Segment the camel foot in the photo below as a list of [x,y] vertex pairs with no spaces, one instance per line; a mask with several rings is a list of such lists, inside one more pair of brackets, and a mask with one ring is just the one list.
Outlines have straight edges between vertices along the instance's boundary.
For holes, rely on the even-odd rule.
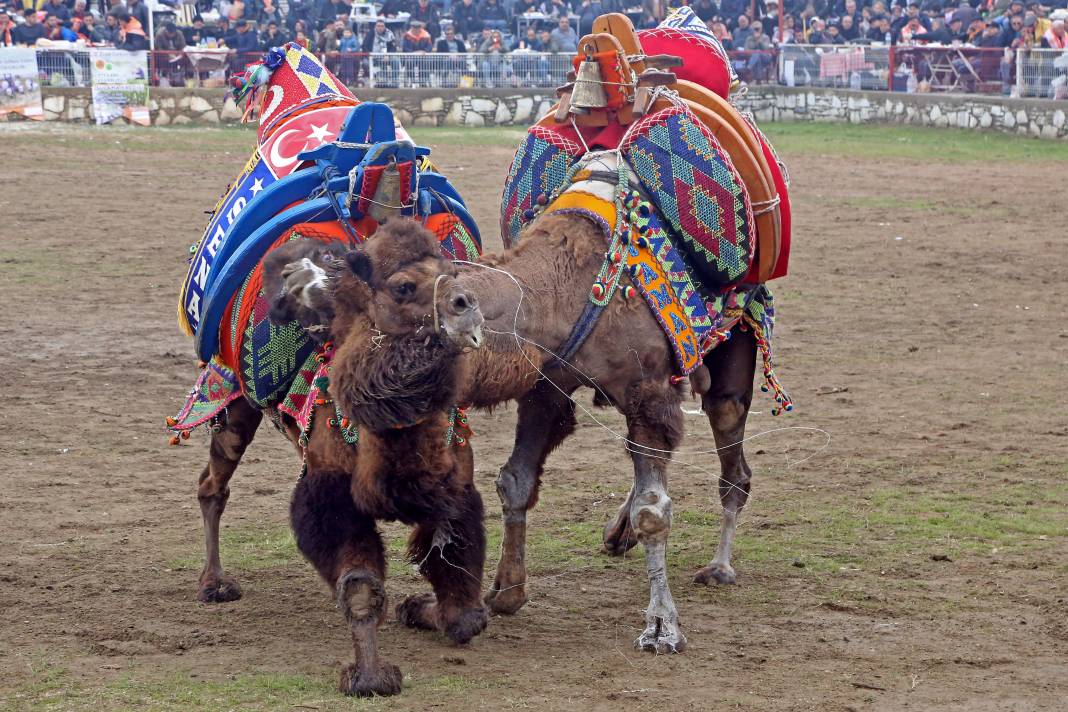
[[445,626],[445,634],[456,644],[465,644],[485,630],[488,624],[488,614],[483,607],[464,609],[451,621]]
[[525,592],[525,586],[521,584],[500,588],[496,582],[484,598],[485,602],[494,613],[504,615],[513,615],[527,602],[527,596]]
[[438,626],[433,615],[436,602],[435,595],[428,593],[410,595],[396,607],[396,616],[401,623],[408,627],[423,630],[437,630]]
[[736,584],[736,575],[735,571],[731,565],[726,563],[714,563],[699,570],[694,577],[694,582],[698,584],[711,585],[713,582],[721,585]]
[[629,550],[637,545],[638,539],[630,525],[628,516],[622,516],[605,526],[603,534],[603,552],[612,556],[623,556]]
[[649,624],[643,632],[635,641],[635,647],[642,650],[653,652],[657,654],[680,653],[685,651],[687,644],[686,638],[679,628],[677,624],[662,618],[656,618],[654,622]]
[[242,590],[234,577],[224,575],[217,578],[201,581],[197,597],[200,602],[207,603],[221,603],[239,600],[242,596]]
[[363,697],[378,696],[389,696],[398,694],[402,687],[402,675],[400,669],[395,665],[388,663],[382,663],[375,667],[368,669],[358,664],[351,664],[342,669],[339,688],[342,693],[349,696]]

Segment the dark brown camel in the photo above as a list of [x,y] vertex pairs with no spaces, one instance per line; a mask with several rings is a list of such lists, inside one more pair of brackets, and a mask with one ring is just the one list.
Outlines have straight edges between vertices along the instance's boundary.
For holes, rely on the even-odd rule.
[[[352,635],[356,662],[342,670],[340,689],[350,695],[395,694],[402,688],[399,668],[378,658],[377,629],[386,615],[385,552],[375,519],[398,520],[415,526],[408,543],[408,555],[432,585],[435,594],[412,595],[397,607],[398,618],[409,627],[443,631],[454,643],[465,643],[485,629],[488,617],[480,599],[485,550],[482,501],[473,483],[473,459],[452,410],[465,386],[466,373],[462,350],[480,345],[481,316],[476,301],[455,282],[456,268],[441,258],[435,237],[411,220],[387,222],[364,246],[347,254],[328,282],[334,288],[332,334],[337,347],[330,373],[329,394],[359,430],[358,448],[345,443],[336,427],[326,427],[330,412],[317,410],[305,450],[306,474],[298,483],[291,502],[291,519],[298,548],[334,590]],[[210,464],[201,479],[201,501],[208,541],[208,562],[201,580],[201,600],[228,600],[241,594],[232,580],[222,575],[217,544],[218,522],[228,493],[225,485],[262,415],[241,399],[221,431],[213,435]],[[287,288],[316,281],[302,278],[322,271],[316,245],[307,244],[308,261],[287,270]],[[303,288],[290,291],[273,306],[285,319],[311,303],[285,304],[287,298],[306,295]],[[286,433],[293,437],[297,424],[285,418]]]
[[604,529],[605,551],[619,556],[640,541],[644,546],[651,591],[645,628],[636,641],[638,647],[659,652],[681,652],[686,645],[667,580],[666,547],[672,519],[667,477],[668,463],[683,434],[681,403],[689,387],[699,392],[715,436],[722,472],[718,487],[725,517],[716,557],[695,575],[696,583],[733,583],[736,577],[729,561],[737,514],[747,501],[751,473],[743,454],[744,427],[751,400],[757,347],[751,332],[734,329],[733,338],[711,351],[689,384],[672,383],[673,357],[659,325],[641,299],[614,298],[582,347],[566,364],[554,363],[550,351],[566,341],[588,298],[592,280],[605,257],[605,238],[599,226],[579,214],[551,213],[539,217],[524,230],[515,249],[483,258],[482,264],[496,269],[465,267],[458,278],[464,289],[477,294],[486,323],[487,343],[470,355],[472,387],[466,401],[479,408],[514,399],[519,402],[515,448],[497,478],[505,529],[499,566],[486,602],[497,613],[515,613],[526,601],[525,537],[527,511],[536,504],[543,466],[548,455],[575,429],[575,404],[570,397],[581,385],[595,388],[598,397],[615,405],[627,417],[627,447],[634,464],[636,482],[614,521]]

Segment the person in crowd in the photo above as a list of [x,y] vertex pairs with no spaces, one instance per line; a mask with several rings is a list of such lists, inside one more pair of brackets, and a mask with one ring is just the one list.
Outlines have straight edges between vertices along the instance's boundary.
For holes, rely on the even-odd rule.
[[192,35],[196,33],[203,37],[205,24],[203,17],[198,14],[193,17],[191,26],[181,28],[186,40],[186,46],[194,46],[200,42],[194,43],[192,40]]
[[734,49],[733,40],[732,36],[726,25],[720,17],[715,17],[709,26],[711,32],[719,41],[726,51],[730,51]]
[[186,41],[183,35],[179,32],[177,27],[174,22],[166,21],[162,26],[155,36],[155,50],[172,52],[181,51],[186,47]]
[[566,17],[569,15],[570,8],[568,4],[565,0],[544,0],[540,6],[540,11],[549,18],[557,21],[561,16]]
[[561,17],[558,22],[557,27],[550,34],[549,52],[560,53],[573,54],[578,51],[578,44],[579,38],[577,34],[570,26],[570,20],[566,17]]
[[119,6],[109,12],[115,17],[119,29],[116,47],[132,51],[144,50],[148,48],[147,38],[143,27],[138,18],[134,16],[126,9]]
[[1020,37],[1023,30],[1024,17],[1021,13],[1008,18],[1008,22],[1004,24],[1000,34],[1000,45],[1003,47],[1012,47]]
[[346,25],[344,21],[335,19],[320,33],[317,45],[317,51],[321,53],[333,53],[339,51],[340,41],[342,39],[344,31]]
[[[422,22],[426,32],[431,39],[431,43],[434,37],[440,36],[440,27],[441,15],[436,5],[428,0],[417,0],[410,12],[410,20],[417,20]],[[430,51],[429,47],[426,51]]]
[[71,20],[77,19],[84,22],[85,17],[93,13],[88,9],[86,0],[75,0],[71,13]]
[[324,27],[328,26],[334,22],[340,16],[347,18],[351,15],[351,6],[343,0],[329,0],[320,6],[319,11],[319,26]]
[[918,0],[909,0],[908,5],[903,16],[897,19],[892,26],[895,33],[899,41],[908,41],[902,39],[903,30],[909,25],[909,29],[906,35],[910,38],[917,34],[930,30],[931,26],[928,18],[920,13],[920,6]]
[[270,24],[274,23],[276,27],[281,26],[283,20],[281,11],[276,4],[274,0],[262,0],[258,8],[256,15],[256,22],[265,25],[269,28]]
[[299,20],[294,23],[292,34],[293,38],[296,39],[298,34],[303,34],[306,41],[310,42],[314,45],[315,33],[310,28],[310,22],[303,20]]
[[73,42],[77,40],[77,34],[63,24],[58,16],[50,14],[46,16],[45,25],[45,39],[52,41],[62,41]]
[[[720,0],[720,4],[719,15],[725,18],[736,18],[745,13],[750,9],[750,0]],[[736,29],[737,23],[735,22],[734,27],[729,29]],[[739,42],[735,39],[736,44]]]
[[928,29],[924,25],[919,16],[908,17],[905,23],[898,31],[898,35],[897,42],[906,44],[926,40]]
[[845,43],[851,43],[857,40],[860,36],[860,31],[855,20],[855,15],[851,14],[844,14],[840,17],[838,25],[838,33]]
[[540,0],[516,0],[511,13],[513,17],[516,17],[531,13],[535,13],[540,11]]
[[80,38],[88,43],[97,45],[110,43],[111,39],[106,33],[104,27],[99,26],[94,15],[88,12],[82,21],[80,28],[76,30]]
[[[280,29],[279,22],[271,20],[267,22],[267,28],[262,37],[261,49],[265,51],[275,47],[281,47],[289,41],[287,34]],[[359,51],[359,47],[357,42],[357,48],[350,51]]]
[[807,38],[807,43],[817,45],[830,44],[830,37],[826,30],[826,26],[823,20],[818,17],[814,17],[810,20],[809,27],[809,32]]
[[380,16],[392,19],[396,17],[401,13],[408,11],[408,0],[384,0],[378,13]]
[[68,22],[71,16],[69,9],[62,0],[49,0],[39,7],[40,9],[48,14],[56,17],[63,23]]
[[213,27],[209,27],[206,32],[209,42],[213,39],[221,46],[229,46],[229,40],[232,33],[230,23],[227,17],[221,16],[217,18]]
[[732,33],[735,49],[743,49],[749,37],[752,33],[752,29],[750,25],[750,19],[748,15],[742,14],[737,17],[736,24]]
[[463,39],[459,38],[454,27],[451,25],[446,28],[442,37],[437,42],[435,48],[435,52],[440,53],[466,53],[468,49]]
[[523,36],[515,40],[512,49],[514,50],[522,50],[536,52],[540,52],[547,51],[547,48],[543,46],[533,25],[528,25]]
[[100,30],[105,39],[104,41],[112,45],[117,46],[121,41],[121,29],[117,18],[114,14],[108,13],[104,19],[104,25]]
[[501,31],[508,30],[509,19],[506,10],[499,0],[482,0],[479,11],[479,16],[482,22],[482,26]]
[[234,31],[226,39],[227,46],[239,52],[255,52],[259,50],[261,43],[258,33],[254,27],[245,19],[238,19],[234,25]]
[[17,27],[6,8],[0,9],[0,47],[13,46],[16,44],[17,32]]
[[697,0],[690,5],[695,14],[706,24],[716,16],[719,12],[719,7],[711,0]]
[[603,3],[599,0],[582,0],[578,9],[579,19],[578,33],[583,34],[589,33],[592,29],[592,26],[597,17],[598,17],[606,12]]
[[380,54],[397,52],[397,45],[394,33],[387,27],[385,22],[380,19],[375,24],[373,29],[365,34],[361,48],[364,53],[371,54]]
[[410,53],[426,53],[432,51],[433,47],[432,37],[421,20],[411,20],[409,24],[409,28],[402,38],[402,51]]
[[745,42],[745,49],[751,53],[746,61],[746,65],[755,80],[765,76],[767,68],[771,66],[773,45],[769,36],[763,32],[762,22],[756,21],[750,25],[751,31]]
[[478,7],[473,0],[462,0],[462,2],[453,5],[453,25],[457,34],[469,42],[481,31],[482,27],[481,21],[478,14]]
[[825,31],[827,38],[827,44],[832,45],[844,45],[846,40],[841,36],[839,24],[831,24],[826,27]]
[[1002,47],[1000,39],[1000,30],[998,25],[993,22],[986,22],[984,25],[982,35],[977,39],[975,43],[977,47],[994,49]]
[[792,44],[796,43],[795,34],[795,20],[793,15],[788,14],[783,17],[783,27],[780,29],[776,23],[772,37],[773,44],[777,45]]
[[1054,49],[1063,51],[1068,49],[1068,35],[1066,35],[1065,19],[1057,19],[1052,21],[1049,29],[1042,35],[1041,46],[1047,49]]
[[500,30],[487,28],[483,29],[483,39],[478,48],[479,54],[488,55],[483,58],[481,66],[483,77],[487,86],[500,86],[504,84],[507,67],[503,60],[503,55],[507,54],[509,50]]
[[892,37],[889,18],[884,14],[872,15],[871,25],[866,35],[867,39],[873,42],[878,42],[891,43]]
[[149,27],[149,11],[144,0],[127,0],[126,8],[129,14],[137,20],[142,31]]

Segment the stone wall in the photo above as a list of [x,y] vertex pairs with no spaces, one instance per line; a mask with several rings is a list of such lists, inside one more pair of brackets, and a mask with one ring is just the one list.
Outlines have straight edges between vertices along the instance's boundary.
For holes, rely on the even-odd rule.
[[[753,112],[758,121],[811,121],[861,123],[880,122],[987,130],[1047,138],[1068,138],[1068,102],[961,95],[892,93],[765,86],[752,88],[736,100],[738,105]],[[528,125],[548,111],[556,96],[549,90],[499,89],[382,89],[358,91],[363,99],[389,103],[405,126],[449,126]],[[150,105],[154,125],[235,123],[239,121],[243,110],[221,89],[178,89],[152,89]],[[45,87],[42,92],[46,120],[88,122],[93,120],[90,89]]]

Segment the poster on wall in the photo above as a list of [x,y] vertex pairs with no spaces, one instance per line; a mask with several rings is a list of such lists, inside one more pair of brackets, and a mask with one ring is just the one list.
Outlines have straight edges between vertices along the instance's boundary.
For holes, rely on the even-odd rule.
[[0,114],[15,113],[34,120],[43,120],[42,98],[35,50],[31,48],[15,47],[0,47]]
[[148,73],[147,52],[92,48],[90,52],[90,59],[92,82],[92,97],[96,124],[109,123],[120,117],[124,117],[132,123],[148,126],[150,122],[148,102]]

